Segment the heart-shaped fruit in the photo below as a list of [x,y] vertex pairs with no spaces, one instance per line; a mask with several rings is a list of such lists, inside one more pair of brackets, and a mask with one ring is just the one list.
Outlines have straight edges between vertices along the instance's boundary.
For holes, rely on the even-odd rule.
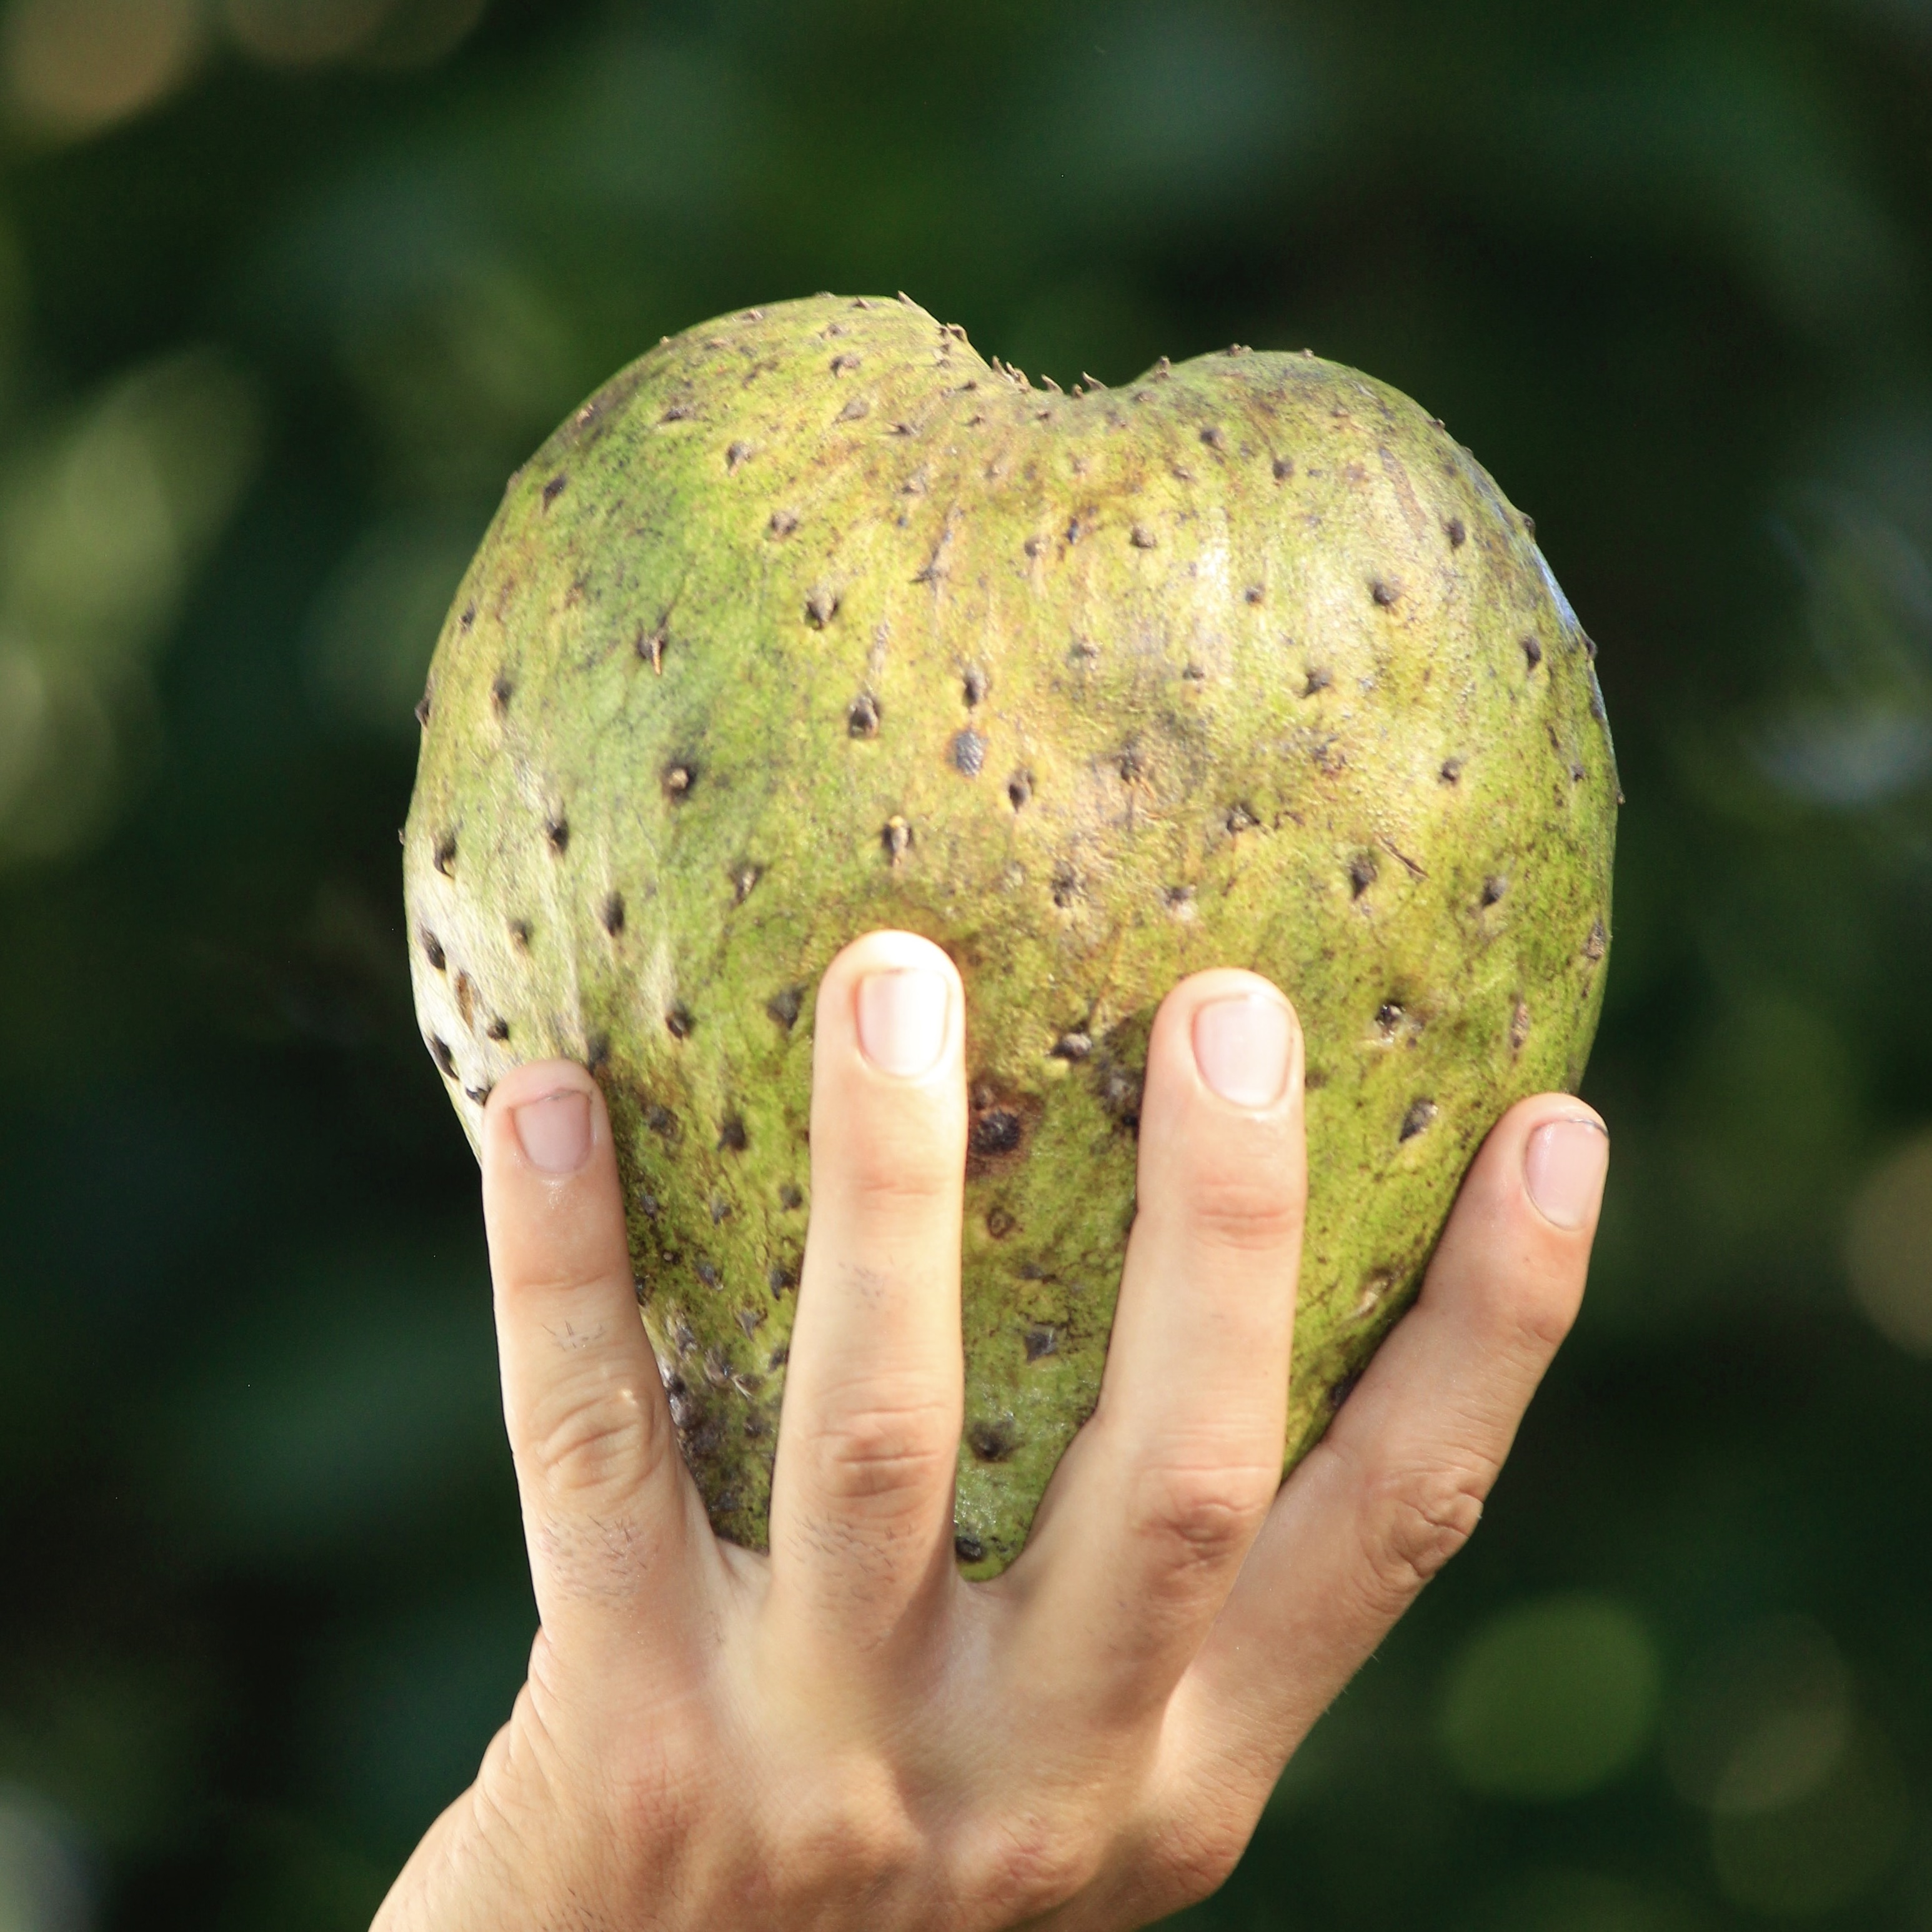
[[1134,1196],[1136,1106],[1151,1014],[1180,976],[1214,964],[1254,968],[1295,1000],[1306,1037],[1311,1190],[1286,1458],[1304,1451],[1414,1290],[1471,1154],[1511,1100],[1579,1078],[1601,998],[1618,782],[1588,644],[1520,516],[1442,427],[1387,386],[1312,357],[1228,350],[1113,389],[1038,390],[908,302],[821,297],[730,316],[661,344],[575,412],[513,482],[458,594],[432,666],[405,862],[417,1006],[472,1139],[492,1081],[520,1060],[559,1054],[586,1061],[607,1094],[620,1154],[640,1298],[689,1461],[722,1533],[760,1544],[808,1202],[808,1117],[814,981],[844,943],[884,926],[919,931],[947,950],[968,992],[970,1125],[963,1263],[967,1406],[956,1506],[961,1558],[984,1574],[1017,1553],[1052,1468],[1095,1400]]

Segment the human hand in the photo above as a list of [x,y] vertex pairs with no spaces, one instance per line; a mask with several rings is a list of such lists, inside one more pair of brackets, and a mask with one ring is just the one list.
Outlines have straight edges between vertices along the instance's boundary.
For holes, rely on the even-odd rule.
[[1287,1756],[1404,1608],[1471,1533],[1526,1404],[1579,1306],[1608,1149],[1597,1116],[1566,1095],[1526,1100],[1499,1121],[1472,1165],[1416,1305],[1388,1339],[1317,1449],[1279,1480],[1304,1192],[1300,1040],[1291,1008],[1264,980],[1232,969],[1195,974],[1163,1001],[1150,1036],[1139,1132],[1137,1203],[1098,1408],[1061,1460],[1022,1557],[992,1582],[962,1582],[952,1554],[952,1483],[963,1404],[958,1297],[966,1118],[963,991],[944,953],[922,938],[878,932],[848,946],[823,976],[814,1038],[812,1210],[779,1432],[768,1558],[718,1542],[681,1459],[656,1366],[637,1313],[610,1127],[596,1083],[570,1063],[526,1065],[499,1083],[486,1110],[482,1161],[506,1404],[541,1623],[525,1687],[470,1789],[436,1822],[377,1917],[379,1932],[762,1930],[980,1932],[1031,1922],[1082,1930],[1138,1926],[1208,1894],[1239,1858]]

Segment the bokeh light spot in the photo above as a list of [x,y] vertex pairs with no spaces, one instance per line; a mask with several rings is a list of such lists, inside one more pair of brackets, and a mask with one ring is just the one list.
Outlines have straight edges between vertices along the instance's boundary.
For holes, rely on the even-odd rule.
[[83,136],[129,118],[165,98],[192,74],[204,42],[204,16],[200,0],[12,0],[0,21],[0,70],[9,104],[17,119],[40,134],[67,137]]
[[164,357],[124,374],[15,455],[0,475],[0,697],[13,700],[0,732],[0,867],[11,860],[57,858],[81,850],[104,828],[143,764],[158,730],[149,662],[166,637],[194,572],[232,512],[252,472],[260,440],[254,387],[218,352],[194,350]]
[[1452,1770],[1468,1789],[1485,1795],[1528,1801],[1558,1800],[1580,1795],[1606,1783],[1634,1762],[1649,1739],[1658,1706],[1659,1671],[1653,1643],[1642,1620],[1625,1604],[1580,1592],[1536,1599],[1503,1612],[1480,1628],[1450,1665],[1438,1706],[1437,1740]]
[[249,54],[268,64],[297,66],[329,62],[352,53],[379,30],[394,4],[394,0],[226,0],[225,19],[235,40]]
[[92,1885],[72,1831],[52,1809],[22,1790],[0,1787],[0,1932],[86,1932],[94,1922]]
[[1883,1162],[1859,1188],[1849,1214],[1844,1244],[1845,1264],[1855,1300],[1874,1324],[1895,1345],[1917,1354],[1932,1355],[1932,1132],[1916,1138]]
[[1795,1802],[1773,1809],[1717,1813],[1712,1820],[1712,1854],[1719,1885],[1727,1899],[1748,1910],[1783,1917],[1808,1916],[1838,1910],[1862,1897],[1883,1877],[1900,1849],[1909,1817],[1909,1802],[1900,1768],[1888,1742],[1869,1726],[1858,1728],[1830,1778]]
[[350,58],[388,68],[429,65],[454,50],[481,20],[488,0],[226,0],[226,21],[233,38],[248,54],[269,66],[296,67],[321,64]]
[[476,542],[478,531],[468,520],[412,514],[378,525],[359,540],[326,583],[308,620],[307,660],[311,688],[325,708],[348,722],[399,736],[412,736],[418,728],[413,713],[440,628]]
[[1673,1786],[1689,1803],[1736,1816],[1774,1810],[1799,1802],[1820,1787],[1838,1769],[1852,1736],[1854,1689],[1850,1672],[1829,1635],[1809,1618],[1788,1616],[1768,1618],[1745,1630],[1695,1666],[1675,1701],[1664,1728],[1664,1761]]

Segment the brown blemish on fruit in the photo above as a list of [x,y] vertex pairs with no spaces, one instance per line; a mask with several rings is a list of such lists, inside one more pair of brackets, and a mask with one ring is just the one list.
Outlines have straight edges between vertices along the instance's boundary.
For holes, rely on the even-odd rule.
[[877,700],[868,694],[862,694],[853,700],[848,710],[847,726],[848,735],[855,738],[872,738],[878,734],[881,717]]
[[1346,869],[1352,898],[1359,898],[1377,878],[1378,866],[1372,853],[1361,852],[1350,859]]
[[567,485],[568,478],[566,474],[560,472],[549,478],[542,487],[542,499],[543,506],[547,511]]
[[665,767],[661,776],[661,788],[665,798],[674,803],[681,802],[688,797],[696,781],[696,770],[686,762],[674,762]]
[[1042,1107],[1040,1098],[986,1076],[974,1080],[970,1091],[966,1172],[969,1179],[1002,1172],[1018,1163]]
[[688,1038],[694,1029],[694,1018],[688,1007],[682,1001],[674,1004],[664,1014],[664,1026],[674,1038],[681,1040]]
[[1542,661],[1544,653],[1540,640],[1533,634],[1526,634],[1519,640],[1528,670],[1533,673]]
[[782,988],[767,1000],[765,1010],[768,1016],[788,1033],[796,1023],[802,1008],[805,988],[801,986],[794,985]]
[[985,762],[987,741],[982,735],[969,728],[958,732],[951,742],[950,759],[956,770],[969,778],[978,776]]
[[804,607],[806,621],[813,628],[823,630],[831,623],[838,609],[839,598],[830,591],[821,588],[814,590],[807,596]]
[[881,840],[890,862],[896,863],[909,848],[913,841],[912,830],[903,816],[895,814],[889,818],[881,832]]
[[436,840],[433,853],[433,862],[436,871],[447,878],[452,878],[458,848],[457,838],[454,832],[446,832]]
[[424,956],[435,970],[440,973],[446,970],[446,956],[443,948],[434,932],[424,926],[418,930],[418,941]]
[[607,894],[599,909],[599,921],[607,934],[614,939],[621,935],[625,928],[626,911],[624,898],[620,892],[614,890]]
[[1438,1110],[1436,1104],[1432,1099],[1420,1098],[1413,1102],[1405,1114],[1399,1132],[1399,1142],[1406,1142],[1422,1132],[1436,1118]]

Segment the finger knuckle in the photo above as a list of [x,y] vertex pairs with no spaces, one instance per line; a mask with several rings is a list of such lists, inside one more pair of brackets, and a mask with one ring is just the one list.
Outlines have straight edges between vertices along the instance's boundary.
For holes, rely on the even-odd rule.
[[964,1149],[962,1137],[942,1132],[926,1107],[899,1106],[848,1132],[829,1156],[836,1168],[836,1183],[846,1194],[854,1212],[887,1215],[927,1212],[958,1192],[963,1185]]
[[1256,1794],[1204,1767],[1198,1767],[1185,1796],[1174,1791],[1152,1815],[1143,1812],[1122,1834],[1116,1886],[1133,1909],[1135,1924],[1167,1917],[1211,1895],[1226,1882],[1245,1851],[1260,1808]]
[[1218,1569],[1238,1561],[1251,1541],[1279,1483],[1279,1470],[1274,1466],[1204,1460],[1152,1462],[1142,1468],[1130,1490],[1127,1526],[1136,1543],[1152,1552],[1159,1567],[1172,1573]]
[[1538,1366],[1547,1362],[1566,1339],[1576,1318],[1581,1299],[1580,1282],[1547,1271],[1526,1272],[1511,1282],[1499,1294],[1497,1317],[1515,1352],[1531,1364]]
[[1371,1483],[1364,1516],[1364,1540],[1369,1591],[1378,1607],[1391,1616],[1400,1612],[1467,1543],[1479,1523],[1492,1473],[1486,1466],[1466,1466],[1390,1472]]
[[1220,1889],[1234,1871],[1246,1849],[1250,1834],[1246,1812],[1238,1818],[1220,1813],[1210,1816],[1196,1813],[1172,1828],[1160,1848],[1157,1885],[1163,1911],[1168,1913],[1202,1900]]
[[886,1894],[899,1888],[922,1864],[924,1837],[899,1796],[889,1766],[820,1764],[810,1780],[800,1780],[792,1800],[768,1819],[760,1863],[779,1880],[788,1904],[795,1911],[825,1902]]
[[820,1493],[837,1504],[887,1515],[928,1496],[935,1486],[951,1480],[956,1458],[957,1419],[950,1406],[934,1400],[906,1400],[875,1394],[830,1404],[828,1414],[804,1439]]
[[1240,1253],[1278,1252],[1300,1237],[1304,1220],[1304,1203],[1284,1173],[1257,1165],[1245,1164],[1191,1175],[1188,1185],[1186,1213],[1195,1238],[1214,1248]]
[[646,1480],[662,1460],[668,1437],[658,1414],[656,1391],[641,1391],[627,1380],[598,1381],[562,1390],[548,1411],[535,1417],[522,1459],[554,1501],[603,1497]]
[[1072,1814],[1077,1807],[1048,1805],[1005,1814],[959,1835],[950,1862],[956,1874],[951,1888],[956,1896],[976,1901],[981,1919],[1001,1925],[1030,1924],[1087,1891],[1102,1867],[1107,1841],[1096,1820]]

